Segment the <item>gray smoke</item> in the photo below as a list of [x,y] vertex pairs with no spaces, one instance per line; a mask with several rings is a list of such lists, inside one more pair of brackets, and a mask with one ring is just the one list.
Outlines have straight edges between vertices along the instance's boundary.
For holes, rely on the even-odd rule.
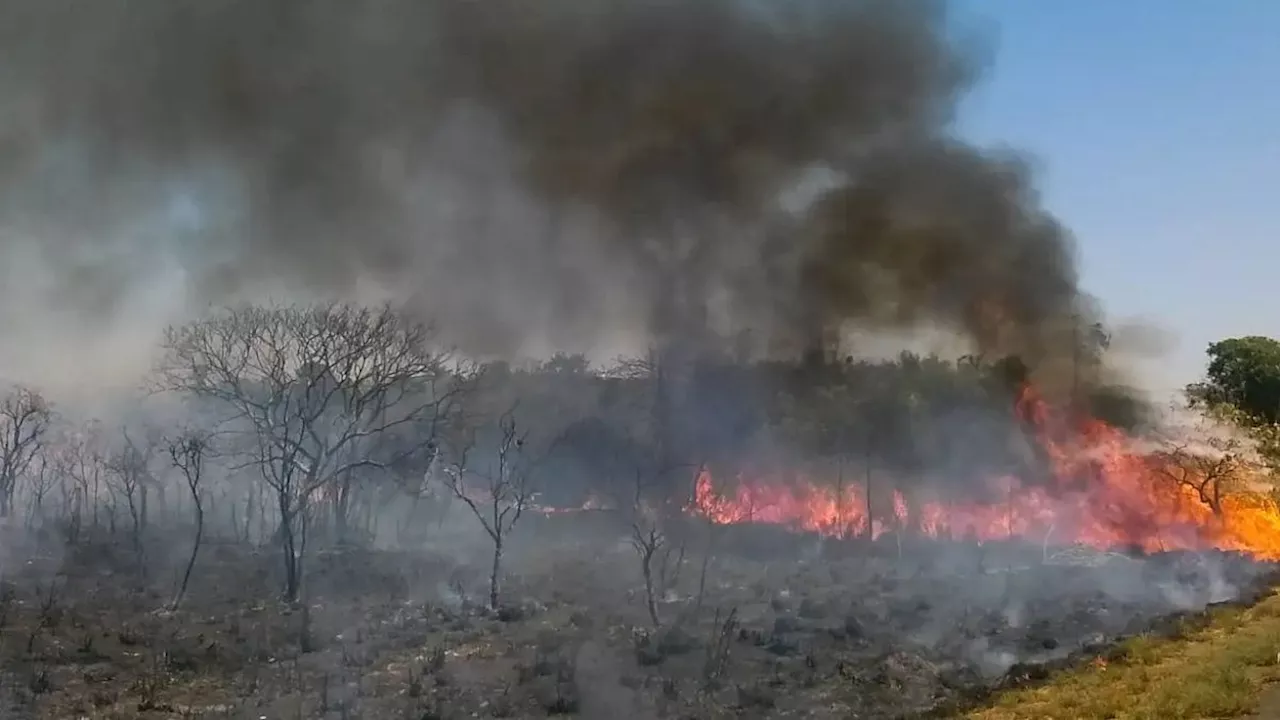
[[1,320],[16,337],[52,339],[156,326],[176,309],[252,295],[407,296],[469,351],[501,353],[551,346],[609,344],[618,336],[754,329],[769,347],[796,352],[850,320],[876,326],[939,325],[964,333],[983,348],[1047,355],[1060,351],[1063,320],[1084,311],[1068,236],[1040,207],[1028,175],[1015,158],[988,154],[950,137],[955,103],[976,75],[978,55],[953,38],[944,4],[920,0],[314,0],[125,0],[98,2],[0,0],[0,263],[9,273],[3,301],[41,310],[7,313]]

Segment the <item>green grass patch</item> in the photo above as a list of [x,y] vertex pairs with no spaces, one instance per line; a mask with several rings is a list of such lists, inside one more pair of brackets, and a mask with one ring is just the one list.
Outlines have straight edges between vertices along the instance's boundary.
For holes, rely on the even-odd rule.
[[1265,689],[1280,679],[1280,594],[1273,594],[1251,608],[1225,608],[1212,611],[1204,623],[1186,627],[1178,638],[1137,637],[1121,644],[1108,658],[1067,671],[1041,686],[1010,691],[999,696],[994,705],[965,715],[971,720],[1182,720],[1213,718],[1242,718],[1258,712]]

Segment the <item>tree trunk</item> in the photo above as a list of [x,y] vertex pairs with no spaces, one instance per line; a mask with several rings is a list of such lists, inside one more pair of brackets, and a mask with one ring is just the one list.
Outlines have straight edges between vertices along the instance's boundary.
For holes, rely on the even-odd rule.
[[252,527],[254,519],[255,501],[255,492],[251,489],[246,495],[246,505],[243,532],[244,541],[248,544],[252,542],[253,538]]
[[13,498],[13,487],[14,483],[5,478],[0,489],[0,518],[8,518],[11,513]]
[[282,491],[277,493],[280,513],[280,526],[278,536],[280,548],[283,554],[285,576],[284,599],[288,602],[296,602],[299,596],[300,582],[299,561],[294,530],[292,522],[298,511],[292,507],[291,501],[286,492]]
[[148,520],[148,488],[145,481],[139,481],[139,505],[138,528],[141,531],[145,531]]
[[173,610],[177,610],[185,596],[201,545],[204,525],[204,514],[202,505],[198,496],[193,496],[195,517],[195,529],[192,550],[185,568],[178,590],[171,606]]
[[652,570],[652,560],[657,548],[656,544],[645,545],[642,551],[642,571],[645,588],[647,610],[655,628],[661,626],[658,610],[655,585]]
[[350,508],[351,480],[348,472],[339,482],[338,492],[333,504],[333,515],[335,540],[339,544],[346,544],[350,539]]
[[[169,499],[166,493],[164,484],[152,479],[150,484],[155,491],[155,499],[154,508],[159,517],[165,518],[169,509],[168,500]],[[181,504],[180,498],[177,504]]]
[[499,606],[500,584],[500,569],[503,550],[503,538],[501,534],[496,534],[494,541],[494,549],[493,560],[491,569],[489,601],[490,609],[496,611]]
[[383,517],[382,506],[376,503],[376,496],[371,492],[369,492],[364,503],[365,527],[365,531],[370,541],[376,545],[379,539],[381,524]]

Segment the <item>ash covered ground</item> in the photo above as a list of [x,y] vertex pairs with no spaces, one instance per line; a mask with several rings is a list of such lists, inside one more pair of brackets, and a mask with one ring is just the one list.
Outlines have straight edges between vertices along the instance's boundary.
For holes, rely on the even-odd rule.
[[1176,633],[1209,604],[1254,599],[1271,584],[1276,566],[1229,553],[1129,555],[1016,541],[977,543],[928,540],[835,541],[761,525],[713,526],[690,520],[682,543],[653,563],[661,597],[658,628],[649,617],[638,555],[620,521],[607,511],[528,516],[510,538],[504,599],[497,613],[486,608],[491,547],[464,511],[455,511],[421,548],[317,550],[310,564],[304,602],[291,606],[268,600],[279,586],[277,555],[230,542],[210,542],[182,609],[165,612],[171,578],[139,576],[132,547],[103,541],[81,543],[56,556],[35,546],[11,546],[0,603],[5,717],[190,718],[468,718],[472,717],[697,718],[741,717],[908,718],[979,700],[993,689],[1042,679],[1054,666],[1105,653],[1117,639],[1144,632]]

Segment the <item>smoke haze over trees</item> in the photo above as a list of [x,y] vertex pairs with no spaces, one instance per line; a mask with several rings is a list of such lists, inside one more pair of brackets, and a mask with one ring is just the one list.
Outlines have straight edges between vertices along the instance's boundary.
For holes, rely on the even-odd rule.
[[[1148,406],[1123,385],[1103,308],[1081,288],[1071,235],[1041,203],[1029,164],[1014,151],[979,147],[957,135],[953,114],[982,71],[987,50],[939,0],[107,0],[0,0],[0,509],[0,630],[25,641],[0,644],[0,716],[12,697],[51,716],[218,714],[282,717],[713,717],[706,709],[899,718],[1149,627],[1150,618],[1247,595],[1280,551],[1280,507],[1257,482],[1257,452],[1234,435],[1206,449],[1156,437]],[[1222,344],[1204,397],[1264,407],[1276,397],[1274,343]],[[896,340],[916,332],[944,337],[948,353],[909,352]]]
[[873,329],[926,326],[961,334],[976,353],[1021,353],[1038,370],[1094,350],[1085,329],[1102,317],[1080,289],[1071,237],[1041,205],[1027,167],[1016,155],[975,147],[954,136],[951,121],[958,100],[977,77],[984,55],[942,3],[925,0],[622,2],[411,0],[295,4],[241,0],[216,4],[162,0],[80,5],[0,1],[0,182],[0,264],[6,273],[3,327],[18,341],[1,357],[6,367],[56,376],[74,374],[48,352],[97,342],[105,349],[99,375],[141,367],[160,327],[203,305],[259,297],[400,298],[439,323],[442,335],[472,354],[637,350],[656,340],[699,346],[710,336],[736,336],[750,354],[786,357],[830,348],[846,323]]

